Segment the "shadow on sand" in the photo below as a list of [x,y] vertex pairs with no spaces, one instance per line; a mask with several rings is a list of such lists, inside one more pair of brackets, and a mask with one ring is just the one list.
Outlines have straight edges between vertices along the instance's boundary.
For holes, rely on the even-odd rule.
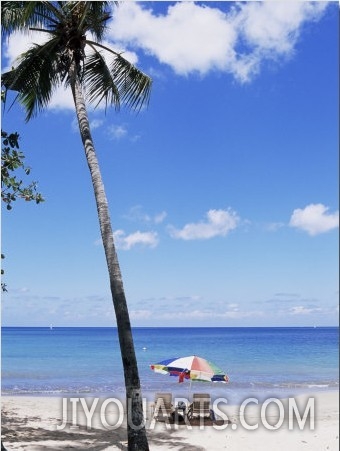
[[[118,450],[127,451],[127,435],[126,428],[122,426],[118,429],[112,430],[106,430],[93,428],[88,429],[84,426],[79,426],[77,430],[72,430],[68,427],[62,430],[57,430],[52,425],[48,428],[34,426],[39,424],[40,418],[29,417],[29,420],[23,420],[16,416],[9,415],[3,411],[2,414],[2,432],[3,442],[6,451],[11,451],[17,449],[31,451],[48,451],[75,450],[80,451],[85,450],[102,451],[114,446]],[[175,448],[181,451],[204,451],[205,448],[190,445],[186,443],[184,437],[180,437],[180,431],[177,430],[176,438],[172,434],[175,429],[171,428],[163,431],[158,431],[154,430],[148,434],[149,445],[161,446],[171,449]],[[177,424],[182,424],[180,420]]]

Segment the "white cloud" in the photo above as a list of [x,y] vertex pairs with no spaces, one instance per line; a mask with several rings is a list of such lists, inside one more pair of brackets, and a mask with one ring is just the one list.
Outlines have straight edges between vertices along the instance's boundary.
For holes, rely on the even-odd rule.
[[265,225],[265,230],[269,231],[270,232],[275,232],[281,228],[284,227],[285,224],[281,222],[273,222]]
[[211,209],[206,214],[206,221],[202,221],[197,223],[191,223],[187,224],[181,229],[177,229],[173,227],[169,227],[169,233],[173,238],[186,240],[203,239],[209,239],[218,236],[225,236],[232,230],[236,228],[239,222],[238,214],[230,209],[226,210],[221,209],[217,210]]
[[75,107],[73,97],[69,88],[65,88],[61,85],[60,87],[56,89],[51,98],[50,105],[49,103],[49,108],[53,110],[60,111],[66,109],[74,111]]
[[[134,64],[138,64],[138,56],[133,50],[129,50],[126,46],[134,46],[157,58],[160,62],[169,65],[177,74],[188,75],[196,72],[204,76],[212,70],[228,73],[241,82],[250,81],[260,70],[262,62],[290,56],[294,51],[303,26],[307,21],[318,20],[327,6],[327,2],[268,2],[239,2],[230,7],[227,2],[220,2],[220,9],[205,5],[199,5],[193,2],[178,2],[170,5],[165,14],[157,14],[150,9],[136,2],[122,2],[116,10],[108,31],[107,39],[104,44],[118,52]],[[16,57],[28,49],[32,42],[42,44],[48,37],[47,33],[32,32],[28,34],[16,32],[3,45],[3,54],[7,68],[11,67]],[[74,109],[73,100],[69,91],[59,88],[54,94],[51,100],[50,108],[58,110],[65,109]],[[123,128],[117,128],[115,138],[119,138],[125,135]],[[104,57],[108,57],[107,52],[103,51]]]
[[299,306],[295,306],[290,309],[289,308],[289,313],[293,315],[308,315],[312,313],[318,313],[322,312],[322,309],[317,307],[309,307]]
[[159,224],[163,222],[167,215],[168,214],[164,211],[163,211],[160,213],[155,215],[153,221],[157,224]]
[[115,242],[118,249],[129,250],[135,246],[140,245],[153,248],[157,246],[159,241],[158,236],[156,232],[142,232],[138,231],[128,235],[127,236],[123,230],[118,230],[113,233]]
[[306,2],[278,2],[268,1],[266,2],[255,2],[243,3],[239,12],[235,14],[235,22],[239,31],[239,35],[243,35],[249,45],[261,52],[263,58],[269,52],[273,52],[271,56],[287,54],[293,51],[297,40],[304,22],[316,19],[320,17],[326,6],[325,4]]
[[157,57],[160,62],[168,64],[179,74],[186,74],[192,71],[198,71],[205,74],[212,66],[223,70],[225,64],[226,48],[232,49],[235,38],[235,34],[232,28],[225,21],[225,15],[218,9],[199,6],[191,2],[179,2],[169,7],[166,15],[155,15],[151,9],[146,9],[134,2],[126,2],[117,9],[111,31],[113,37],[124,42],[131,42],[137,46],[141,47],[149,53]]
[[9,70],[14,64],[14,62],[18,56],[26,51],[31,47],[33,43],[40,45],[47,41],[49,36],[45,33],[34,31],[27,33],[17,31],[12,34],[10,38],[4,42],[3,51],[3,55],[1,55],[7,59],[7,67],[3,67],[3,71]]
[[90,121],[90,126],[92,131],[93,130],[102,126],[104,122],[103,120],[99,119],[94,119]]
[[131,207],[127,215],[125,215],[126,218],[132,221],[138,221],[146,223],[150,223],[159,224],[163,222],[167,215],[168,214],[164,211],[163,211],[154,215],[147,214],[147,213],[143,211],[143,207],[139,205],[134,205],[136,206]]
[[203,320],[226,319],[237,319],[262,317],[265,316],[264,312],[258,311],[225,311],[219,312],[207,310],[195,309],[196,310],[184,311],[169,311],[164,313],[160,313],[154,312],[154,315],[159,319],[164,319],[171,320],[175,319],[179,321],[186,320]]
[[322,204],[311,204],[302,209],[295,209],[290,219],[289,226],[301,229],[305,231],[312,236],[327,232],[331,230],[339,227],[339,212],[337,211],[334,213],[328,213],[329,207],[327,207]]
[[141,320],[150,319],[152,316],[152,311],[146,310],[132,310],[130,314],[130,318],[133,320]]
[[127,128],[122,125],[113,125],[109,127],[108,128],[108,133],[111,138],[114,139],[118,140],[126,136],[127,134]]
[[230,73],[241,82],[249,81],[258,71],[263,60],[289,56],[293,52],[302,28],[305,22],[319,19],[327,6],[326,2],[257,2],[237,3],[226,13],[227,5],[222,5],[221,9],[196,4],[192,2],[179,2],[169,6],[166,14],[158,15],[151,10],[135,2],[124,2],[115,13],[110,36],[127,44],[133,45],[156,57],[162,63],[168,64],[178,74],[187,75],[193,72],[198,72],[203,75],[212,70],[219,70]]

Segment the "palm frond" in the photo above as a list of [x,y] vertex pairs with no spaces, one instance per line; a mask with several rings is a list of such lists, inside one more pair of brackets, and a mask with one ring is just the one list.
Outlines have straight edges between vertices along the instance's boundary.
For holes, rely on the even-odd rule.
[[[35,8],[32,4],[33,10],[45,20],[47,20],[47,26],[50,21],[55,24],[64,20],[64,17],[62,5],[67,2],[55,2],[45,1],[43,2],[36,2]],[[33,3],[35,2],[30,2]]]
[[96,101],[97,102],[96,106],[100,104],[104,99],[106,107],[109,104],[114,105],[118,110],[120,106],[120,98],[118,90],[111,72],[102,54],[93,48],[94,52],[86,59],[84,67],[84,79],[88,100],[92,103]]
[[82,8],[82,13],[79,19],[78,30],[83,30],[83,32],[90,30],[99,42],[103,39],[103,37],[106,27],[106,23],[111,17],[109,6],[110,2],[104,1],[89,1],[85,2],[77,2],[77,4],[81,4]]
[[[13,70],[3,74],[3,83],[7,89],[17,90],[18,94],[18,99],[25,106],[28,120],[49,103],[54,88],[63,82],[66,75],[66,83],[69,83],[68,72],[72,63],[76,63],[79,79],[84,85],[88,100],[92,103],[98,104],[104,101],[106,106],[112,105],[118,108],[124,104],[133,109],[138,110],[149,101],[152,83],[151,79],[118,53],[100,43],[104,33],[107,21],[110,17],[109,2],[95,1],[59,1],[55,2],[43,1],[13,2],[3,2],[1,7],[4,14],[5,33],[10,33],[15,30],[29,28],[50,33],[51,39],[43,45],[36,45],[20,56],[18,66]],[[107,64],[106,55],[97,49],[104,49],[112,58],[112,64]],[[84,51],[84,47],[87,43],[94,51],[87,57]],[[88,31],[96,36],[96,42],[85,39]]]
[[35,45],[20,56],[18,66],[10,71],[2,74],[2,85],[9,90],[13,90],[18,92],[18,100],[24,107],[26,111],[26,122],[47,106],[50,101],[53,92],[56,87],[61,84],[61,79],[60,74],[57,68],[58,63],[57,54],[54,50],[59,43],[59,39],[52,39],[43,45]]
[[151,78],[149,77],[120,55],[118,54],[114,59],[111,69],[115,83],[120,94],[121,103],[125,104],[132,109],[136,110],[140,110],[143,105],[147,105],[150,98],[152,82]]
[[22,26],[23,8],[24,6],[22,1],[1,1],[1,32],[2,36],[9,34],[13,32]]
[[1,14],[2,36],[8,35],[17,30],[28,31],[30,27],[38,25],[49,28],[57,23],[57,21],[62,19],[62,14],[51,2],[23,1],[8,1],[4,2],[1,2]]
[[[93,48],[99,47],[107,51],[112,55],[113,59],[110,69],[110,85],[115,87],[115,88],[119,94],[119,105],[123,104],[135,110],[140,110],[143,105],[147,105],[149,101],[151,91],[152,79],[137,68],[120,54],[105,46],[97,42],[87,40],[86,43],[90,45]],[[97,92],[101,89],[100,84],[100,72],[97,77],[99,82]],[[106,62],[102,56],[101,64],[106,66]],[[117,103],[111,101],[117,108]],[[87,66],[85,66],[85,75],[87,70]],[[109,99],[108,94],[104,99]]]

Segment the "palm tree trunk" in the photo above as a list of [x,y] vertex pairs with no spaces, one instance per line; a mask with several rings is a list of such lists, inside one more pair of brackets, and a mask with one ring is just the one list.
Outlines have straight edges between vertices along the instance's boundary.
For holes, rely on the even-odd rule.
[[138,370],[129,315],[119,264],[114,244],[111,223],[109,215],[108,204],[91,134],[87,112],[80,82],[74,71],[71,77],[71,85],[81,137],[83,144],[94,190],[102,239],[106,257],[113,303],[115,311],[123,366],[126,390],[128,446],[128,451],[149,451],[143,414],[143,404]]

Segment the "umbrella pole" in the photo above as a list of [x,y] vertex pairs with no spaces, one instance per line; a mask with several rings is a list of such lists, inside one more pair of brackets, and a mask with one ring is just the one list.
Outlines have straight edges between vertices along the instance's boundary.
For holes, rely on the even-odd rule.
[[190,382],[188,392],[188,397],[189,399],[191,392],[191,388],[192,380],[190,377]]

